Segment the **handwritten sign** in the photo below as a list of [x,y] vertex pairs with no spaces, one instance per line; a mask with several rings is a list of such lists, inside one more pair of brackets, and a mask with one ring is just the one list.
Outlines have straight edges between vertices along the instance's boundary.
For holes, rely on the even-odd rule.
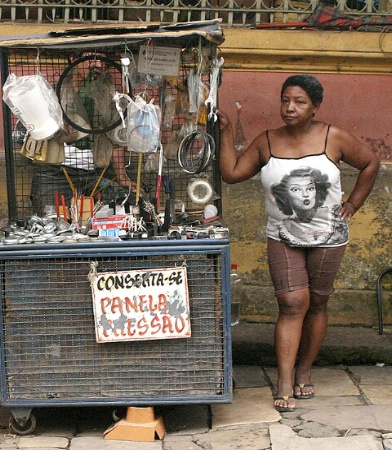
[[181,52],[180,48],[165,47],[146,45],[141,45],[140,47],[138,61],[138,72],[152,75],[171,76],[178,76],[180,56]]
[[186,267],[176,267],[153,270],[140,270],[121,272],[90,273],[90,280],[92,292],[95,321],[96,339],[98,343],[124,341],[179,338],[191,337],[190,324],[189,301]]

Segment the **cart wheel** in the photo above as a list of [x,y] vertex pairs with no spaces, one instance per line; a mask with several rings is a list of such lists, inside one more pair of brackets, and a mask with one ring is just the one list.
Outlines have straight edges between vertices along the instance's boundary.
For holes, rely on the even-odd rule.
[[126,408],[122,408],[120,407],[112,411],[112,417],[115,422],[116,422],[122,419],[126,416]]
[[26,435],[30,434],[35,430],[36,426],[36,419],[34,415],[32,414],[31,413],[27,421],[24,425],[19,424],[13,416],[10,417],[9,424],[10,431],[18,435]]

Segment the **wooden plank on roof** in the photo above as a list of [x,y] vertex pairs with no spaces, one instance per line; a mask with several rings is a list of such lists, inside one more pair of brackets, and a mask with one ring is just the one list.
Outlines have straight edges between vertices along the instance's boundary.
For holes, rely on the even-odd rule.
[[106,28],[102,34],[102,26],[71,29],[62,31],[50,32],[44,35],[12,36],[0,36],[0,47],[5,48],[9,47],[30,48],[36,47],[47,48],[66,48],[73,47],[90,48],[98,46],[102,47],[134,42],[139,43],[151,39],[157,42],[168,43],[176,43],[179,45],[188,45],[188,43],[193,41],[198,42],[201,37],[206,42],[213,43],[220,46],[224,41],[224,37],[223,32],[220,27],[220,19],[215,20],[185,23],[165,26],[157,26],[152,24],[148,26],[132,28],[124,27]]

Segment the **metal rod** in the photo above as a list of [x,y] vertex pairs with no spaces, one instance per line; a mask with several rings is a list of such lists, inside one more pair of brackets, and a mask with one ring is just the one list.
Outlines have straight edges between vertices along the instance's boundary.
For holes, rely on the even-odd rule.
[[378,277],[377,282],[377,291],[378,311],[378,318],[379,334],[382,335],[383,333],[383,314],[382,293],[382,280],[385,275],[392,272],[392,268],[388,268]]
[[[12,137],[12,127],[11,112],[8,106],[3,102],[2,108],[3,114],[5,154],[5,161],[7,169],[6,174],[7,195],[8,211],[8,215],[10,220],[16,219],[18,214],[17,213],[16,192],[15,187],[15,172],[14,155]],[[0,49],[0,57],[1,83],[3,88],[8,76],[9,70],[8,60],[9,56],[9,52],[6,50]]]

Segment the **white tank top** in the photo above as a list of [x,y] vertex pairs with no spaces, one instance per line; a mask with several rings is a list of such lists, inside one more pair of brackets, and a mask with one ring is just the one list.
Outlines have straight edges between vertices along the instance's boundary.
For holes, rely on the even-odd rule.
[[340,170],[334,162],[328,158],[326,151],[329,128],[328,127],[324,151],[320,154],[313,154],[296,159],[290,158],[282,158],[273,156],[267,130],[267,138],[269,146],[270,158],[268,162],[261,170],[261,181],[265,190],[265,205],[268,216],[266,233],[269,238],[282,241],[291,246],[340,246],[348,243],[348,222],[339,217],[342,196],[340,176]]

